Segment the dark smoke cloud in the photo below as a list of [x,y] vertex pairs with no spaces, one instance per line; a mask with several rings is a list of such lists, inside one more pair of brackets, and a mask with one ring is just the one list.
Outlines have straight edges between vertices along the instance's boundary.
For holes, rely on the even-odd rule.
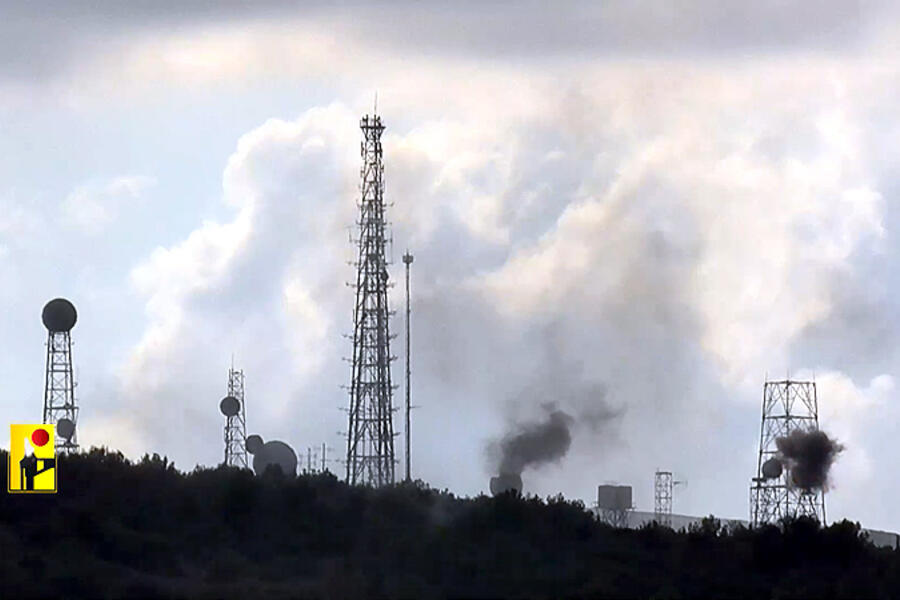
[[570,447],[572,439],[570,428],[575,421],[573,417],[558,408],[549,411],[544,420],[520,425],[516,431],[509,433],[499,442],[500,458],[499,471],[500,475],[520,475],[525,468],[539,466],[546,463],[558,461],[565,456]]
[[524,470],[561,461],[569,452],[573,441],[579,431],[592,439],[594,445],[609,442],[617,436],[616,426],[625,412],[625,405],[618,406],[610,403],[606,384],[591,380],[582,361],[562,360],[565,354],[555,322],[553,327],[538,329],[534,334],[537,340],[536,346],[544,349],[538,370],[531,372],[541,374],[509,403],[509,408],[520,414],[531,413],[534,407],[540,407],[543,417],[537,420],[523,421],[512,417],[506,433],[487,447],[489,463],[498,476],[491,479],[491,491],[510,489],[523,490],[521,474]]
[[794,430],[789,436],[776,438],[776,445],[783,459],[790,471],[790,478],[793,484],[805,490],[823,488],[827,485],[829,470],[837,456],[844,448],[840,443],[829,438],[824,432],[816,430],[812,431]]

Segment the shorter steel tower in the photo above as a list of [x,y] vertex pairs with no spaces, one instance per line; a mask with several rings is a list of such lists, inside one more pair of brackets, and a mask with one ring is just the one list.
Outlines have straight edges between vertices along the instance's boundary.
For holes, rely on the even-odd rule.
[[671,521],[674,485],[673,476],[672,472],[666,471],[656,471],[655,476],[655,499],[654,510],[655,520],[661,525],[671,527]]
[[75,398],[75,386],[72,363],[72,343],[70,333],[77,320],[77,312],[71,302],[62,298],[56,298],[46,304],[42,312],[42,321],[48,331],[43,410],[43,424],[55,424],[57,430],[56,443],[57,450],[68,454],[77,451],[78,447],[76,432],[77,419],[79,410]]
[[227,396],[220,402],[220,410],[226,417],[226,423],[224,432],[225,448],[225,465],[234,466],[245,468],[250,468],[246,445],[246,420],[244,374],[242,370],[235,370],[233,364],[229,371]]
[[795,430],[813,431],[819,429],[816,387],[814,382],[783,380],[764,383],[764,388],[757,473],[751,481],[750,494],[750,520],[753,525],[776,523],[786,517],[810,516],[825,524],[825,505],[823,489],[806,490],[793,485],[789,470],[782,467],[777,440],[788,436]]
[[661,471],[657,470],[655,474],[655,490],[654,497],[655,501],[654,508],[655,520],[660,524],[670,528],[673,509],[673,504],[674,490],[676,486],[688,484],[686,480],[674,480],[672,471]]

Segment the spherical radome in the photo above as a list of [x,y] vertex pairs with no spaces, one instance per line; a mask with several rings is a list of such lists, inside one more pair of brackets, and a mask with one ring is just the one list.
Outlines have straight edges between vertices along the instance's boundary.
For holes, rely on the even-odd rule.
[[56,426],[56,430],[58,435],[63,438],[68,440],[74,435],[75,429],[75,425],[73,421],[67,418],[62,418],[57,421]]
[[280,469],[284,475],[291,476],[296,476],[297,462],[297,458],[295,453],[292,448],[283,442],[279,441],[271,441],[265,443],[258,451],[254,453],[253,464],[254,472],[258,475],[262,475],[270,467],[276,467]]
[[773,457],[764,462],[762,466],[762,475],[767,479],[774,479],[780,477],[783,472],[783,466],[781,461],[777,458]]
[[255,454],[257,452],[263,447],[264,443],[263,439],[260,435],[254,434],[247,437],[245,443],[246,450],[251,454]]
[[523,486],[521,476],[516,474],[502,474],[496,477],[492,477],[490,481],[490,490],[493,495],[498,495],[502,493],[514,490],[520,494]]
[[42,313],[42,321],[48,331],[55,332],[66,332],[71,330],[74,326],[77,320],[77,313],[73,304],[67,300],[62,298],[57,298],[48,302],[44,307]]
[[234,416],[238,414],[240,410],[240,404],[237,398],[230,396],[226,396],[220,403],[220,410],[222,414],[228,417]]

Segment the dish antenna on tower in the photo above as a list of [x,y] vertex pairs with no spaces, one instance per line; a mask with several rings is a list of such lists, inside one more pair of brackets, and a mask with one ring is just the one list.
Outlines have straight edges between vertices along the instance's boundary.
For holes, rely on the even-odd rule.
[[255,434],[249,435],[246,440],[246,447],[247,451],[251,454],[255,454],[261,449],[264,444],[263,438],[260,435]]
[[220,403],[220,410],[225,417],[232,417],[237,415],[240,410],[240,402],[233,396],[226,396]]
[[71,439],[74,434],[75,430],[75,426],[74,422],[67,418],[62,418],[57,421],[56,426],[56,430],[58,435],[67,440]]
[[57,426],[56,448],[65,453],[77,451],[76,427],[79,410],[75,398],[75,384],[72,363],[72,345],[70,333],[77,321],[77,312],[74,306],[68,299],[56,298],[47,303],[42,310],[41,319],[48,332],[43,411],[43,423]]
[[246,448],[246,418],[244,374],[242,370],[235,370],[232,357],[232,365],[229,371],[228,379],[227,394],[220,402],[220,411],[226,418],[224,433],[225,450],[224,459],[225,465],[247,468],[250,466]]

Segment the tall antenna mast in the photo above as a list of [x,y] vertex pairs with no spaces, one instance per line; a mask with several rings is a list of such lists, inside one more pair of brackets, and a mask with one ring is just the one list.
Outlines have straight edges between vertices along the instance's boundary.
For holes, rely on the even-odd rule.
[[410,415],[411,408],[410,399],[410,266],[413,262],[414,258],[407,250],[402,259],[406,268],[406,371],[405,392],[406,396],[405,413],[405,456],[406,462],[405,467],[405,481],[410,482],[411,478],[410,458],[411,454],[410,447],[410,422],[411,424]]
[[360,123],[364,139],[360,149],[362,158],[357,247],[358,253],[355,289],[356,297],[353,315],[353,354],[351,360],[351,383],[349,394],[346,471],[347,483],[379,486],[395,483],[395,465],[391,365],[395,358],[390,353],[389,310],[387,290],[390,286],[385,253],[386,229],[381,135],[384,130],[381,118],[376,114],[363,116]]
[[42,321],[48,331],[43,410],[43,423],[56,425],[56,450],[71,454],[77,451],[76,427],[79,410],[75,398],[75,383],[72,365],[72,345],[70,332],[77,322],[77,312],[72,303],[62,298],[56,298],[45,304],[42,313]]
[[785,379],[781,381],[767,381],[764,386],[761,427],[757,474],[751,481],[750,496],[750,520],[753,525],[776,523],[785,517],[810,516],[825,524],[825,498],[823,489],[804,490],[792,484],[790,471],[783,467],[777,447],[777,439],[788,436],[795,430],[814,431],[819,429],[816,387],[815,382]]

